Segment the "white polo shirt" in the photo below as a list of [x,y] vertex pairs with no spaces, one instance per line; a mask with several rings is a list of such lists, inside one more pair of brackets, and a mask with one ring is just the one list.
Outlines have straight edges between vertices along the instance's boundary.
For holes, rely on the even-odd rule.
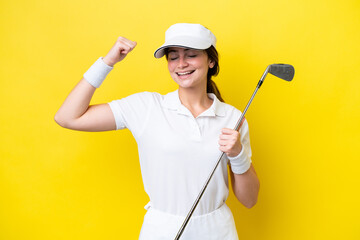
[[[175,215],[186,216],[221,153],[218,142],[222,127],[234,128],[242,112],[230,105],[219,101],[214,94],[207,94],[213,101],[211,107],[195,118],[187,108],[181,104],[177,90],[166,95],[162,95],[158,93],[146,92],[134,94],[122,99],[113,101],[109,103],[111,109],[114,115],[117,129],[128,128],[132,133],[138,145],[139,156],[144,188],[150,199],[150,204],[154,209]],[[193,215],[195,216],[210,213],[223,205],[229,194],[227,166],[229,160],[226,156],[220,163]],[[231,158],[232,170],[236,173],[241,174],[249,168],[251,163],[251,152],[248,125],[246,120],[240,130],[243,149],[237,157]]]

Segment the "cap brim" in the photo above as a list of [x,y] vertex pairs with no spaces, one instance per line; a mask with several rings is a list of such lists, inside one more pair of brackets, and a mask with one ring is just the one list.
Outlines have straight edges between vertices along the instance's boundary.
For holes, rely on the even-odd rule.
[[171,47],[178,47],[202,50],[209,48],[212,44],[208,42],[201,39],[195,39],[192,37],[178,37],[170,40],[157,49],[154,53],[154,57],[156,58],[160,58],[164,56],[165,54],[165,49]]
[[163,46],[157,49],[154,54],[155,58],[160,58],[164,56],[165,55],[165,51],[167,48],[174,47],[186,48],[190,49],[203,50],[199,48],[195,48],[182,45],[165,45],[167,46]]

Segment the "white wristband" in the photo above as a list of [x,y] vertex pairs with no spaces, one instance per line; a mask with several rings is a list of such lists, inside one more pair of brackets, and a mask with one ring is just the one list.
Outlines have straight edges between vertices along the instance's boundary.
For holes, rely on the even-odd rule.
[[251,158],[248,157],[248,154],[246,154],[246,150],[244,146],[243,147],[239,155],[232,157],[227,156],[230,162],[232,172],[236,174],[242,174],[244,173],[250,168],[251,164]]
[[107,65],[102,59],[102,57],[100,57],[83,75],[87,82],[91,84],[93,86],[97,88],[99,88],[102,83],[106,77],[113,68],[113,67]]

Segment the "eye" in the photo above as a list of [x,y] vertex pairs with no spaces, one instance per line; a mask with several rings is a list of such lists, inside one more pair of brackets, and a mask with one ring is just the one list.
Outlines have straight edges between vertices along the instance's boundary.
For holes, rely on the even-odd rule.
[[176,54],[169,54],[168,59],[174,61],[172,60],[176,60],[178,57],[178,55]]
[[192,55],[189,55],[190,58],[194,58],[198,56],[195,54]]

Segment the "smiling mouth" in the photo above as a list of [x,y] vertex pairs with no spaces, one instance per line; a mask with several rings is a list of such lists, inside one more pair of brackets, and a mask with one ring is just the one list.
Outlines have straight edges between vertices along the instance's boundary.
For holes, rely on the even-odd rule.
[[186,76],[191,74],[196,70],[191,70],[193,71],[181,72],[180,72],[175,73],[179,76]]

